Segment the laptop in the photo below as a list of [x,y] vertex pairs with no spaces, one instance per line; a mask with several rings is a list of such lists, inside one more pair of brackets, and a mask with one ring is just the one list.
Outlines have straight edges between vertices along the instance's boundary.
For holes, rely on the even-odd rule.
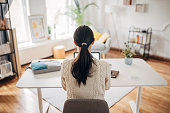
[[[91,55],[95,58],[99,60],[100,60],[100,52],[91,52]],[[78,52],[74,52],[74,57],[75,59],[78,55]]]

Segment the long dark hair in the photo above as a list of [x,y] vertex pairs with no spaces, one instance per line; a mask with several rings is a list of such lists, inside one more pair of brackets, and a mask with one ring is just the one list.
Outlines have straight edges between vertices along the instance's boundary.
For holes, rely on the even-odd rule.
[[90,73],[89,72],[92,66],[92,62],[93,64],[94,62],[92,58],[93,58],[91,54],[92,53],[89,53],[88,47],[91,45],[94,40],[94,36],[92,31],[88,26],[82,25],[84,26],[79,26],[74,33],[74,41],[77,46],[81,47],[81,49],[79,53],[78,57],[74,62],[71,69],[71,72],[73,76],[77,81],[79,86],[80,86],[82,82],[85,86],[86,85],[86,81],[88,76],[90,76]]

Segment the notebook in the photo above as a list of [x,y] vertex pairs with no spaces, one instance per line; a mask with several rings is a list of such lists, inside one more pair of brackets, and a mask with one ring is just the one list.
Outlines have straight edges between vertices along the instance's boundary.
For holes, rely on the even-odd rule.
[[[91,55],[95,58],[99,60],[100,60],[100,52],[91,52]],[[78,52],[74,52],[74,57],[75,59],[78,55]]]

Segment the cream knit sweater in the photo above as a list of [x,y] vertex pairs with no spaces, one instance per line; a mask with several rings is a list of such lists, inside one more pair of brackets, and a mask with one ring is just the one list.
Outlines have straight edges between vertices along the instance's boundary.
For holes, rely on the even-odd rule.
[[91,75],[91,77],[88,77],[86,83],[86,85],[84,85],[81,83],[80,87],[79,87],[76,79],[72,76],[71,71],[72,64],[74,60],[74,59],[69,60],[65,60],[62,65],[61,71],[61,75],[62,85],[63,89],[67,91],[67,99],[100,99],[104,100],[105,89],[106,90],[108,90],[110,88],[110,84],[111,72],[110,67],[108,63],[104,61],[98,60],[94,58],[94,60],[95,64],[92,64],[92,67],[90,71]]

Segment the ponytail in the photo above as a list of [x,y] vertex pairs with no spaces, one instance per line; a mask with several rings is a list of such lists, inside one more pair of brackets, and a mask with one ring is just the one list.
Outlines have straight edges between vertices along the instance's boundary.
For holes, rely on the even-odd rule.
[[[89,72],[92,67],[92,63],[94,63],[93,58],[93,57],[89,51],[88,48],[93,41],[94,41],[94,37],[92,32],[90,28],[87,26],[81,26],[75,31],[74,38],[75,42],[79,47],[81,47],[81,49],[79,53],[78,57],[74,63],[73,64],[71,70],[71,72],[73,76],[77,81],[79,86],[80,86],[82,82],[85,86],[86,84],[87,77],[90,77],[90,72]],[[81,36],[82,40],[83,38],[86,39],[86,40],[82,43],[81,44],[77,42],[77,44],[76,42],[78,39],[76,38],[80,38],[77,36]],[[82,31],[81,27],[85,27]],[[82,33],[82,36],[79,34]],[[88,39],[89,38],[91,39]]]

